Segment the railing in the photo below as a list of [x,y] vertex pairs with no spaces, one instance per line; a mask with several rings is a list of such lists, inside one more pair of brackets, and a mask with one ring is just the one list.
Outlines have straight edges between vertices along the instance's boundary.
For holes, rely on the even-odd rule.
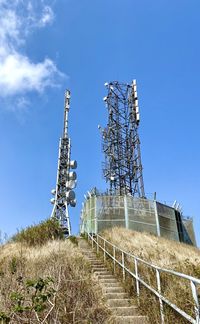
[[[197,290],[197,285],[200,285],[200,280],[191,276],[187,275],[171,270],[164,269],[145,261],[138,257],[124,251],[97,234],[91,234],[87,233],[88,237],[88,241],[91,240],[93,249],[96,244],[97,254],[100,248],[103,252],[104,260],[105,262],[107,256],[113,260],[113,269],[115,274],[116,264],[117,264],[122,268],[123,280],[125,280],[126,272],[134,278],[136,282],[136,289],[137,297],[140,298],[140,284],[141,284],[151,291],[154,295],[158,297],[159,301],[160,313],[161,323],[164,324],[164,303],[170,307],[191,323],[196,324],[200,324],[200,308]],[[162,295],[161,279],[160,276],[161,272],[169,274],[189,281],[193,299],[194,301],[194,308],[195,318],[194,318],[181,309],[176,305],[168,300],[167,298]],[[157,290],[144,281],[140,276],[138,266],[140,264],[144,264],[151,268],[155,270],[155,277],[157,285]],[[125,264],[125,257],[128,257],[133,260],[134,266],[135,271],[134,272],[127,268]],[[121,257],[121,261],[117,260],[116,256],[116,252],[120,253]],[[109,247],[112,252],[112,255],[108,250]],[[102,241],[102,244],[99,242]]]

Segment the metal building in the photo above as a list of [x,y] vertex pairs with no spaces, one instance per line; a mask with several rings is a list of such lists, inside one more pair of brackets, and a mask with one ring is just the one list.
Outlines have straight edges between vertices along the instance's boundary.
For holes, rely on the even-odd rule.
[[[94,189],[87,197],[83,205],[83,208],[81,214],[81,233],[88,232],[99,233],[106,229],[117,226],[137,231],[146,232],[169,239],[187,243],[192,245],[196,245],[195,237],[193,228],[192,219],[183,219],[179,211],[172,207],[161,203],[157,201],[129,196],[119,196],[100,194]],[[190,229],[188,232],[188,226]]]

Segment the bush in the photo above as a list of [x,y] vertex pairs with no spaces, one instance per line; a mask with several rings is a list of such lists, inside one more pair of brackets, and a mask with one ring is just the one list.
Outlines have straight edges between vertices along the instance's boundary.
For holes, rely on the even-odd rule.
[[78,240],[76,236],[69,236],[69,240],[74,244],[78,246]]
[[46,220],[41,222],[37,225],[33,225],[21,230],[22,231],[18,231],[18,233],[11,238],[11,241],[15,242],[19,242],[25,244],[29,246],[34,246],[39,245],[39,246],[43,245],[49,241],[50,240],[60,239],[64,239],[64,235],[62,230],[60,227],[59,222],[55,219],[48,219]]

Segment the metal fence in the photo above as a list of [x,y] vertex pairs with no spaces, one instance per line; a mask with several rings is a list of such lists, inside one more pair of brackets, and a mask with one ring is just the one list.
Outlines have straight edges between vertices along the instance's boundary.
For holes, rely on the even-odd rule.
[[98,195],[100,196],[92,196],[87,198],[84,203],[81,215],[81,232],[85,232],[86,229],[96,234],[101,232],[106,229],[113,227],[122,227],[137,231],[146,232],[177,241],[179,241],[179,236],[174,208],[162,204],[152,200],[145,199],[127,196]]
[[[97,253],[102,250],[104,257],[104,262],[107,256],[112,260],[114,273],[115,273],[116,265],[117,264],[122,268],[123,280],[125,280],[126,272],[134,278],[136,283],[136,290],[138,298],[140,297],[140,284],[146,287],[150,291],[157,297],[159,302],[161,323],[163,324],[165,323],[164,316],[164,303],[170,307],[176,312],[189,322],[195,324],[200,324],[200,308],[197,290],[197,286],[200,285],[200,279],[174,271],[165,269],[152,264],[145,261],[138,257],[124,251],[105,239],[101,236],[97,234],[93,234],[87,233],[88,237],[88,241],[92,241],[92,248],[96,247]],[[191,293],[193,298],[194,306],[194,311],[195,317],[193,317],[162,295],[161,273],[166,273],[171,275],[177,277],[177,280],[183,279],[187,280],[190,284]],[[155,278],[157,285],[157,289],[156,289],[145,281],[140,275],[138,266],[142,264],[146,265],[155,271]],[[130,258],[134,265],[134,272],[128,268],[125,264],[125,258]],[[120,261],[116,258],[117,252],[121,256]]]

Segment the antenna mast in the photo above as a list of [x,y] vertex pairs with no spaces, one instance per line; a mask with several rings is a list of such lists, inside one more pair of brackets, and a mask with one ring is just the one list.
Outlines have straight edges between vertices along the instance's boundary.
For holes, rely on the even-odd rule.
[[108,110],[108,120],[107,127],[102,130],[103,146],[103,151],[105,155],[105,162],[103,166],[103,174],[107,182],[109,182],[109,190],[111,195],[130,195],[140,197],[145,197],[142,169],[140,146],[140,142],[138,132],[139,121],[140,121],[138,102],[136,80],[133,80],[132,85],[116,82],[105,83],[108,93],[104,99]]
[[76,180],[77,176],[75,171],[70,171],[77,168],[77,163],[75,160],[71,160],[71,148],[70,139],[68,135],[68,117],[70,106],[70,91],[66,90],[65,94],[64,107],[64,121],[63,134],[61,138],[60,137],[59,148],[58,165],[57,176],[56,189],[53,189],[51,192],[55,197],[51,199],[51,203],[54,205],[52,210],[51,217],[58,220],[63,231],[66,237],[71,236],[71,227],[68,209],[69,205],[75,208],[76,204],[75,193],[72,189],[76,188]]

